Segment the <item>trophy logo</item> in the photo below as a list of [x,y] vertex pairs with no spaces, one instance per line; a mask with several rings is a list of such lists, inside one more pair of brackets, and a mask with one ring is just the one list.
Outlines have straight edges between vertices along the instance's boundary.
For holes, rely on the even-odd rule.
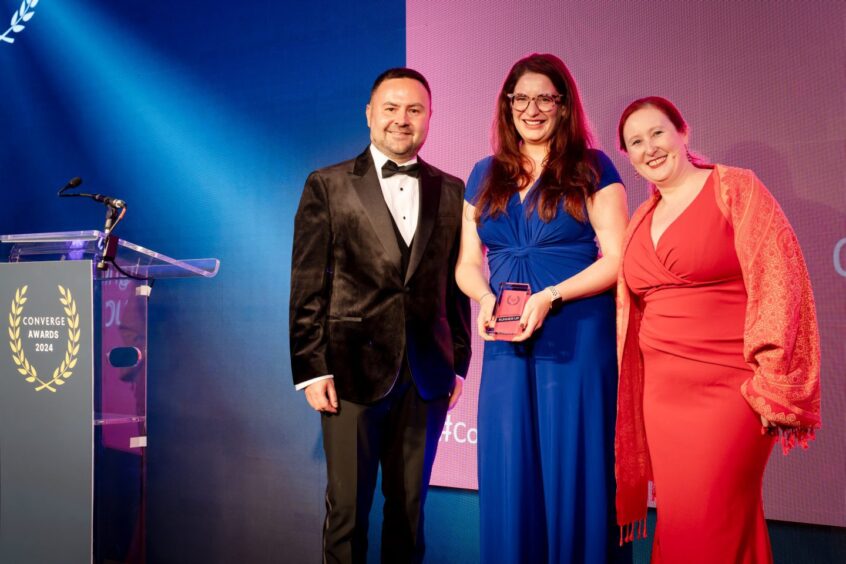
[[[70,290],[58,285],[59,301],[64,311],[65,317],[33,316],[24,316],[24,309],[28,299],[27,294],[28,284],[16,289],[9,315],[9,343],[13,360],[19,373],[25,377],[26,382],[33,384],[36,392],[46,390],[55,393],[71,376],[78,360],[80,335],[79,322],[80,318],[75,300]],[[47,378],[40,376],[35,366],[26,355],[27,348],[39,353],[53,352],[53,340],[58,338],[63,327],[67,330],[66,348],[63,359],[53,371],[51,377]],[[30,329],[28,333],[22,333],[22,326],[39,327]],[[50,329],[42,329],[44,325]]]

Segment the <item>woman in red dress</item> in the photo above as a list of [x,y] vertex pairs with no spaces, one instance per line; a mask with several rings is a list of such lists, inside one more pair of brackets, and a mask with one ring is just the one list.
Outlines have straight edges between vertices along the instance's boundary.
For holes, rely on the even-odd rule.
[[761,498],[763,473],[771,450],[780,433],[785,452],[796,443],[805,446],[819,424],[819,339],[814,305],[807,270],[795,236],[779,206],[750,170],[701,164],[688,153],[689,128],[673,104],[662,98],[650,97],[634,101],[624,112],[619,125],[619,143],[638,173],[655,187],[652,197],[637,210],[628,228],[618,286],[618,357],[620,373],[616,445],[617,511],[625,540],[645,534],[646,488],[650,478],[655,484],[658,519],[652,555],[652,563],[771,563],[772,558]]

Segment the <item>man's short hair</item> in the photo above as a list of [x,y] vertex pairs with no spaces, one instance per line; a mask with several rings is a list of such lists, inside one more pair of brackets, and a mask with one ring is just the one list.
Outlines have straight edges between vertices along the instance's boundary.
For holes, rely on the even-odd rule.
[[425,77],[419,71],[405,67],[397,67],[395,68],[391,68],[381,73],[374,82],[371,91],[371,98],[381,83],[390,79],[407,78],[415,80],[419,82],[423,85],[431,100],[431,90]]

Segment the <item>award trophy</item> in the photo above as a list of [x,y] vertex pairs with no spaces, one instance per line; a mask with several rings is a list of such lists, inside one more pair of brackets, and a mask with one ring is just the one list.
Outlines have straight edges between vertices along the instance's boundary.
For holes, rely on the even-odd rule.
[[500,293],[493,313],[491,325],[487,328],[487,332],[497,340],[511,341],[513,337],[521,333],[520,320],[526,303],[531,294],[531,288],[529,284],[521,283],[503,282],[500,286]]

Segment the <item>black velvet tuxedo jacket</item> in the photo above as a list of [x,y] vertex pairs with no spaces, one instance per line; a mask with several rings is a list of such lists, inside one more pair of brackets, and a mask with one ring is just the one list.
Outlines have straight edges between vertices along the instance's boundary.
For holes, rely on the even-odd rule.
[[464,186],[462,181],[420,161],[419,217],[405,274],[401,270],[402,255],[390,213],[384,199],[369,148],[357,158],[312,173],[306,182],[296,216],[292,261],[290,309],[290,344],[294,384],[332,373],[339,398],[360,403],[370,403],[384,397],[392,388],[400,372],[405,352],[414,381],[422,397],[427,400],[448,395],[452,390],[456,374],[466,375],[471,353],[469,303],[454,283],[454,269],[459,245]]

